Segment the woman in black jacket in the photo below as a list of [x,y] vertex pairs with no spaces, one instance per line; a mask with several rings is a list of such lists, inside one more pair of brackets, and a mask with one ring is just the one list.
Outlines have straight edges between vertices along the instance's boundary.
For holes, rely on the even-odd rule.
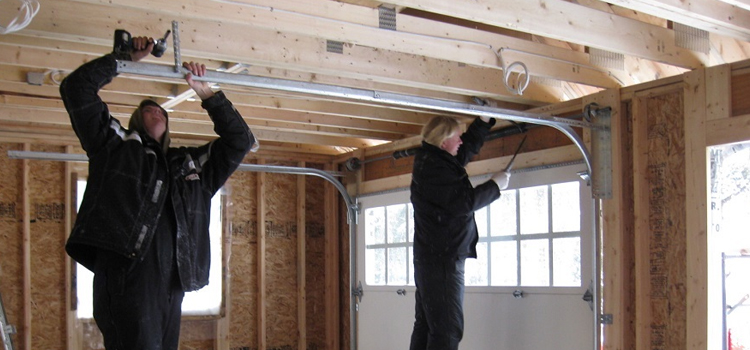
[[427,123],[422,130],[422,146],[415,155],[411,186],[411,199],[414,209],[415,232],[414,239],[414,273],[417,290],[415,320],[411,341],[410,350],[457,349],[463,334],[464,263],[466,258],[476,258],[476,247],[478,236],[474,215],[475,211],[489,204],[500,197],[500,191],[508,187],[510,173],[502,172],[493,175],[492,179],[474,188],[464,167],[483,145],[485,137],[495,123],[495,119],[476,118],[463,135],[458,120],[445,116],[437,116]]
[[73,128],[89,158],[89,173],[86,190],[71,234],[66,244],[66,251],[75,260],[94,272],[94,318],[103,335],[105,349],[178,349],[183,292],[200,289],[207,284],[210,261],[209,230],[211,199],[240,164],[247,153],[257,142],[241,116],[221,91],[214,92],[207,83],[193,80],[192,75],[203,76],[206,71],[205,64],[183,63],[187,71],[185,80],[201,99],[220,138],[200,147],[169,148],[168,114],[155,101],[144,100],[132,115],[127,130],[111,115],[107,106],[98,95],[100,89],[115,77],[117,60],[139,61],[153,50],[153,38],[135,37],[131,52],[117,51],[84,64],[68,76],[60,86],[61,96],[70,117]]

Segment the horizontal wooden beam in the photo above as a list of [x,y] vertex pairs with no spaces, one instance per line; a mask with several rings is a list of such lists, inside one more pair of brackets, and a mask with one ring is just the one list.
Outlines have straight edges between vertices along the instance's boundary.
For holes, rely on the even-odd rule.
[[446,1],[418,0],[391,0],[387,2],[395,5],[409,7],[495,26],[524,32],[651,60],[681,67],[695,68],[705,65],[708,56],[677,47],[674,43],[674,33],[669,29],[598,11],[563,0],[549,0],[541,2],[506,0],[490,0],[470,1],[466,0]]
[[669,20],[713,33],[738,39],[744,41],[750,40],[750,11],[725,2],[713,0],[693,0],[689,1],[669,0],[603,0],[609,3]]

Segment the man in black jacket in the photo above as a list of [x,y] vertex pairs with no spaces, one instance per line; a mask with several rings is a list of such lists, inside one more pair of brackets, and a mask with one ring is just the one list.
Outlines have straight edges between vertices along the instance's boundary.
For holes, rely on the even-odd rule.
[[433,117],[422,129],[423,144],[415,155],[411,186],[411,200],[414,210],[414,273],[417,290],[414,328],[411,338],[410,350],[455,350],[463,336],[464,263],[466,258],[477,258],[476,245],[478,241],[478,234],[473,212],[500,198],[500,191],[508,187],[510,173],[502,172],[493,175],[492,179],[476,187],[472,186],[465,168],[470,159],[479,152],[490,129],[495,123],[495,119],[477,118],[462,135],[458,120],[445,116]]
[[169,148],[168,113],[154,101],[144,100],[132,115],[127,130],[111,115],[107,106],[98,95],[99,90],[116,76],[116,60],[139,61],[153,51],[154,39],[145,37],[135,37],[131,52],[117,51],[84,64],[68,76],[60,85],[62,99],[69,114],[73,128],[89,158],[89,175],[86,189],[75,224],[66,245],[66,251],[75,260],[94,272],[94,317],[104,337],[106,349],[178,349],[183,292],[200,289],[208,283],[210,252],[208,231],[211,199],[240,164],[247,153],[257,142],[241,116],[221,91],[214,92],[208,83],[195,81],[192,75],[203,76],[206,71],[205,64],[184,63],[186,81],[200,98],[212,121],[218,138],[200,147]]

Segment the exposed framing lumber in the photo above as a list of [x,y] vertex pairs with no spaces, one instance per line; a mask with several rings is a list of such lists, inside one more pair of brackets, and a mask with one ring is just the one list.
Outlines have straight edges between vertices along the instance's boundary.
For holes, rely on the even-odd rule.
[[[685,282],[687,303],[686,345],[688,350],[700,350],[712,347],[708,345],[708,248],[709,244],[708,223],[708,205],[709,201],[708,184],[709,165],[706,140],[707,98],[706,69],[698,69],[684,75],[685,161],[686,207],[686,272],[688,277]],[[730,111],[725,109],[727,116]]]
[[734,6],[723,1],[692,0],[688,2],[673,0],[605,0],[606,2],[680,23],[693,27],[731,37],[744,41],[750,40],[750,28],[748,24],[750,20],[750,12],[740,11]]
[[[80,338],[80,328],[77,316],[77,308],[73,308],[73,299],[77,290],[76,286],[73,285],[73,277],[76,264],[67,254],[64,258],[65,264],[65,295],[64,299],[65,301],[67,336],[67,349],[77,349],[81,347]],[[70,162],[66,162],[64,166],[65,197],[64,202],[66,213],[64,221],[64,241],[66,241],[72,229],[76,210],[77,186],[77,177],[74,173],[74,165]],[[69,145],[65,147],[67,154],[73,153],[73,147]]]
[[[583,160],[577,147],[573,145],[569,145],[541,151],[527,152],[519,154],[516,159],[514,168],[518,170],[531,167]],[[363,195],[398,189],[403,189],[408,188],[411,178],[411,173],[397,176],[367,181],[363,181],[356,187],[357,191],[356,195]],[[480,176],[497,172],[502,171],[512,156],[507,154],[507,156],[491,159],[470,162],[467,166],[466,169],[469,176]],[[350,187],[349,192],[353,193],[354,188]],[[364,173],[363,169],[356,174]]]
[[750,137],[747,130],[750,130],[750,114],[746,115],[708,121],[706,124],[706,142],[708,146],[712,146],[731,143],[747,141]]
[[[297,217],[297,303],[298,341],[298,350],[307,350],[308,345],[307,334],[307,324],[306,311],[307,305],[306,282],[306,224],[306,175],[297,175],[297,201],[296,205]],[[296,165],[301,168],[305,168],[305,162],[300,162]]]
[[[262,172],[257,174],[257,230],[258,234],[257,239],[257,266],[258,270],[257,301],[257,322],[256,326],[257,338],[257,349],[266,349],[267,345],[266,332],[267,323],[266,306],[266,291],[267,287],[266,266],[266,188],[266,173]],[[259,158],[258,165],[264,165],[265,161]]]
[[[337,350],[341,348],[340,340],[341,334],[341,313],[340,290],[341,286],[340,279],[340,237],[338,227],[338,220],[340,211],[338,204],[338,195],[333,185],[325,183],[324,204],[325,208],[324,217],[325,243],[324,245],[325,255],[325,259],[324,263],[325,267],[325,294],[324,298],[325,310],[325,315],[326,349]],[[330,163],[324,164],[324,170],[328,171],[332,171],[333,167]]]
[[[440,2],[428,0],[389,0],[392,4],[420,9],[504,28],[516,30],[579,44],[683,67],[695,68],[707,63],[707,56],[677,47],[674,43],[674,33],[668,29],[648,24],[627,18],[608,14],[561,0],[551,0],[540,2],[505,0],[460,1]],[[633,44],[632,37],[637,37],[643,40],[637,44]],[[561,16],[559,15],[576,13],[576,17]]]
[[214,349],[219,350],[230,350],[230,326],[232,314],[231,279],[229,263],[231,254],[232,244],[231,240],[232,236],[232,219],[234,215],[231,208],[231,204],[232,199],[227,195],[221,195],[222,214],[222,261],[222,303],[219,318],[214,321],[214,328],[216,336],[214,343]]
[[[22,185],[23,229],[23,245],[22,249],[23,253],[23,327],[24,349],[29,350],[33,349],[32,344],[32,310],[31,283],[31,221],[30,176],[31,178],[29,160],[22,160]],[[24,151],[30,151],[31,147],[29,143],[24,143],[23,147]]]
[[[310,35],[319,38],[344,42],[349,44],[370,46],[375,48],[457,62],[494,69],[502,69],[495,54],[497,49],[505,47],[519,47],[530,48],[532,54],[549,50],[560,56],[574,56],[576,53],[563,54],[560,50],[540,44],[527,42],[522,45],[522,40],[487,32],[415,18],[404,18],[405,22],[417,22],[411,25],[412,29],[423,28],[414,34],[402,26],[398,31],[383,30],[377,25],[378,10],[345,4],[324,6],[317,3],[313,6],[296,1],[211,2],[191,0],[173,4],[146,0],[130,1],[114,0],[106,4],[141,11],[162,13],[200,20],[208,14],[221,17],[227,22],[264,28],[270,30],[301,35]],[[575,71],[574,66],[589,65],[582,61],[545,60],[536,55],[525,58],[535,63],[530,74],[603,87],[614,87],[619,85],[606,70],[598,69]],[[76,0],[94,3],[101,3],[96,0]],[[253,19],[251,24],[246,21],[248,17]]]
[[634,280],[635,308],[635,336],[634,343],[635,349],[650,349],[650,330],[651,308],[649,304],[650,288],[647,280],[649,275],[648,267],[649,243],[646,236],[638,232],[648,232],[648,225],[649,209],[647,204],[649,196],[647,182],[648,166],[647,159],[644,155],[648,153],[646,110],[645,102],[643,97],[635,96],[632,101],[633,123],[633,153],[634,157],[633,168],[633,184],[634,216],[635,220],[634,225],[634,263],[635,267],[634,274],[641,277]]
[[[496,84],[502,77],[502,71],[489,72],[482,68],[445,60],[355,45],[347,48],[346,54],[333,54],[325,52],[325,40],[297,34],[276,31],[229,22],[219,24],[203,19],[192,20],[183,25],[182,42],[191,45],[183,47],[183,54],[198,58],[210,57],[228,62],[238,62],[281,69],[302,70],[312,73],[355,79],[371,80],[377,82],[441,91],[480,96],[491,96],[504,100],[521,103],[537,100],[555,102],[562,98],[551,88],[531,85],[522,97],[507,91],[501,84]],[[44,5],[27,31],[39,36],[58,39],[98,43],[111,47],[111,32],[102,32],[101,28],[112,28],[110,17],[111,7],[73,1],[55,1]],[[167,21],[173,17],[168,13],[152,11],[141,13],[124,11],[120,20],[128,25],[129,32],[143,35],[154,32],[154,20]],[[211,48],[211,52],[200,52],[194,48]],[[222,41],[214,40],[221,35]],[[79,23],[89,23],[85,27]],[[320,53],[313,56],[310,52]]]
[[[604,278],[601,282],[601,293],[597,293],[602,301],[602,313],[612,315],[613,323],[603,325],[603,334],[597,339],[604,342],[600,346],[608,350],[622,350],[627,349],[627,326],[630,316],[627,311],[629,307],[628,302],[629,270],[628,257],[622,250],[626,247],[627,221],[633,218],[628,215],[628,209],[630,192],[626,187],[628,176],[626,172],[630,170],[626,165],[627,148],[623,144],[627,129],[627,119],[622,116],[620,96],[620,90],[607,90],[607,91],[587,97],[582,100],[582,107],[592,103],[610,107],[611,162],[612,166],[611,172],[612,199],[602,201],[601,212],[593,215],[600,215],[603,219],[599,221],[600,226],[595,233],[601,239],[599,256],[607,257],[601,262],[601,268],[605,271]],[[599,326],[600,320],[595,320],[595,326]],[[598,302],[596,299],[595,307],[599,307]],[[607,235],[599,235],[603,231]]]
[[709,121],[729,117],[732,105],[731,102],[732,95],[731,88],[731,65],[726,64],[724,65],[710,67],[705,69],[706,79],[705,93],[706,105],[705,104],[706,120]]

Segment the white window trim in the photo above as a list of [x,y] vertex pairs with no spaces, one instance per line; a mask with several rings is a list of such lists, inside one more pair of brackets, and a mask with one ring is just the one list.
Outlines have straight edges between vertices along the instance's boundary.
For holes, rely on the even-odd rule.
[[[211,225],[210,230],[221,230],[221,237],[211,240],[211,264],[209,276],[209,285],[197,291],[187,292],[182,304],[182,317],[208,317],[212,318],[221,316],[221,310],[225,295],[223,269],[225,263],[223,257],[223,250],[231,248],[225,245],[223,226],[224,214],[222,188],[215,195],[212,200],[211,211]],[[74,262],[76,269],[76,280],[77,284],[73,290],[76,292],[77,306],[76,317],[81,320],[93,319],[93,273],[81,265]],[[86,180],[78,179],[77,208],[85,190]],[[202,304],[210,300],[213,304],[209,306],[198,307],[198,304]],[[219,219],[218,223],[214,221],[215,217]]]

